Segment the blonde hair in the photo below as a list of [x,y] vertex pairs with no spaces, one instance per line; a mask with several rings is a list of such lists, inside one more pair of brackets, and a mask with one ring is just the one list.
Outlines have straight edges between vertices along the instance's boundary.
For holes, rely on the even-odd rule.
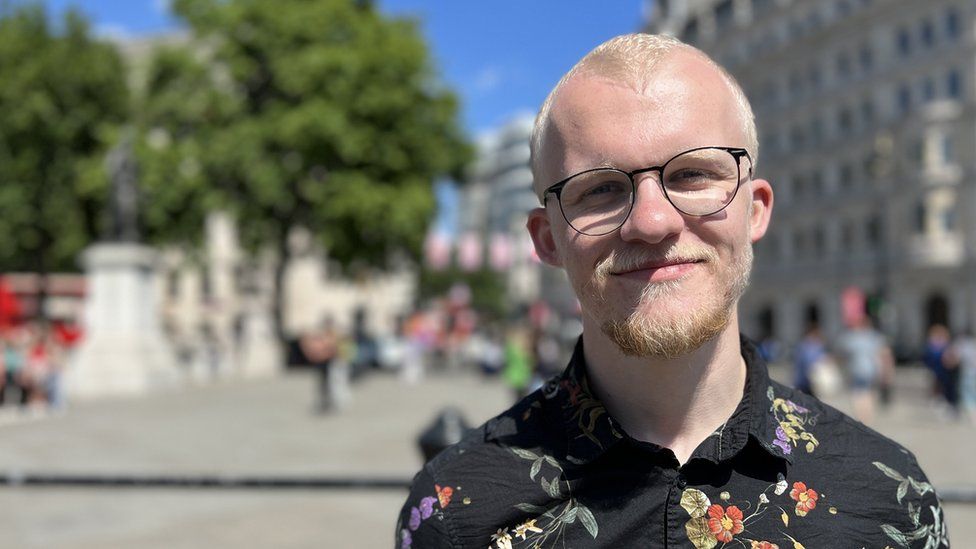
[[702,51],[671,36],[636,33],[615,37],[599,45],[586,55],[563,76],[546,98],[536,118],[530,142],[531,166],[537,194],[541,193],[544,184],[541,180],[540,158],[546,132],[549,131],[550,112],[555,99],[562,87],[575,76],[598,76],[627,85],[637,90],[645,89],[653,77],[654,68],[666,55],[679,48],[696,53],[717,69],[727,83],[738,106],[747,141],[746,146],[752,160],[753,171],[758,160],[758,140],[753,111],[745,94],[735,78]]

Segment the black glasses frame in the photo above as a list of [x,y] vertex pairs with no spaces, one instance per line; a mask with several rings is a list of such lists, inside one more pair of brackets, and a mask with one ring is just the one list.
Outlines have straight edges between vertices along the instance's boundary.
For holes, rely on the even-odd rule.
[[[749,161],[748,179],[752,179],[752,158],[748,151],[743,148],[714,146],[703,146],[684,151],[673,156],[662,165],[642,168],[629,172],[611,167],[592,168],[572,175],[548,187],[543,193],[543,202],[545,206],[550,194],[555,194],[562,214],[568,225],[579,233],[590,236],[602,236],[616,231],[624,224],[631,214],[636,198],[636,187],[635,176],[645,173],[652,172],[658,172],[658,183],[664,195],[668,201],[676,210],[684,215],[695,217],[705,217],[716,214],[724,210],[734,199],[742,182],[741,159],[745,156]],[[715,211],[703,214],[694,214],[686,212],[674,204],[663,182],[663,174],[668,164],[675,159],[688,153],[709,149],[722,150],[728,152],[735,160],[737,168],[737,183],[732,195],[726,203]],[[598,171],[607,171],[607,170],[616,172],[626,175],[631,184],[630,202],[627,213],[619,225],[605,232],[594,234],[581,231],[570,222],[562,206],[561,197],[562,190],[569,181],[581,175]]]

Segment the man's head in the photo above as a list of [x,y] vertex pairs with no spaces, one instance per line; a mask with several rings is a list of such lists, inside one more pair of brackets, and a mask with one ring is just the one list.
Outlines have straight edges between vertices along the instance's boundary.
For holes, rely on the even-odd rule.
[[[585,326],[597,327],[626,354],[672,358],[690,353],[728,327],[738,300],[746,286],[752,258],[752,244],[764,234],[772,205],[772,192],[767,181],[751,178],[758,147],[751,109],[735,81],[703,53],[672,38],[630,34],[613,39],[588,54],[557,85],[540,111],[532,138],[532,162],[536,190],[545,206],[531,212],[528,226],[541,259],[565,269],[581,303]],[[575,217],[570,176],[596,168],[616,168],[612,184],[596,181],[586,189],[588,199],[605,201],[615,191],[627,201],[612,222],[599,224],[610,232],[588,230],[592,220]],[[545,192],[557,182],[567,182],[558,192]],[[704,185],[701,181],[720,181],[722,185]]]

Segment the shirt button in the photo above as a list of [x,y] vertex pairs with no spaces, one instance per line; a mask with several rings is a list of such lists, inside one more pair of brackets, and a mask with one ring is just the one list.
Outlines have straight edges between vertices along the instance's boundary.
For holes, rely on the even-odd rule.
[[676,478],[676,484],[679,489],[684,489],[687,485],[687,481],[686,479],[683,475],[679,474]]

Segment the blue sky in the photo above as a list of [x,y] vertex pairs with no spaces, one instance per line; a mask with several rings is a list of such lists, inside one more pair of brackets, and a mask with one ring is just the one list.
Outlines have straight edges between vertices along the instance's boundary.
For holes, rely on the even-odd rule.
[[[379,0],[378,5],[388,14],[413,16],[420,20],[442,78],[460,94],[463,104],[463,119],[466,128],[474,134],[498,125],[519,112],[535,112],[552,86],[573,63],[597,44],[615,35],[638,30],[641,24],[645,0],[493,0],[489,2],[469,0]],[[55,12],[71,5],[79,7],[93,22],[100,33],[111,35],[134,35],[167,31],[179,25],[167,12],[168,0],[46,0],[46,4]]]

